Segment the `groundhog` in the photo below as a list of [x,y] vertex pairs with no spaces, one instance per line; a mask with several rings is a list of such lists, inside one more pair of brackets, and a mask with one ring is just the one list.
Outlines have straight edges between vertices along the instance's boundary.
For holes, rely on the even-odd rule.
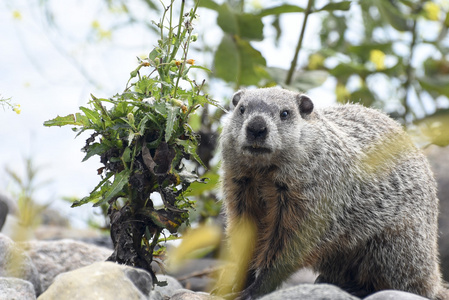
[[310,267],[319,274],[316,282],[333,284],[358,297],[364,297],[379,290],[392,289],[410,292],[432,299],[446,299],[448,294],[442,283],[437,250],[437,230],[438,200],[436,194],[436,184],[427,161],[398,123],[379,111],[354,104],[340,105],[323,109],[315,109],[312,100],[305,95],[277,88],[238,91],[233,97],[234,110],[225,123],[220,140],[222,152],[222,185],[224,206],[227,217],[227,235],[231,238],[240,234],[242,222],[248,222],[257,230],[247,250],[249,259],[238,299],[254,299],[275,290],[285,279],[299,268]]

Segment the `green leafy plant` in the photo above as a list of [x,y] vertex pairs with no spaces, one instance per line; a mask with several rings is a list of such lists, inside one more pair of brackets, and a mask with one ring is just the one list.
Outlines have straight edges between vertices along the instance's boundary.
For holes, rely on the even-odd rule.
[[[176,238],[179,227],[190,220],[188,210],[194,203],[185,196],[191,183],[205,181],[186,166],[185,160],[193,160],[202,165],[196,150],[199,142],[197,135],[188,124],[189,116],[205,104],[218,105],[201,91],[205,83],[198,84],[188,76],[191,69],[196,68],[206,69],[195,65],[194,59],[188,59],[189,44],[197,39],[192,33],[192,24],[196,17],[197,6],[185,13],[185,2],[181,1],[178,24],[173,26],[174,0],[164,8],[161,21],[154,24],[160,32],[160,38],[157,45],[145,59],[139,59],[139,66],[132,72],[124,92],[107,99],[92,96],[89,107],[80,107],[81,112],[63,117],[57,117],[44,123],[45,126],[75,125],[74,130],[79,134],[90,129],[94,132],[87,140],[83,150],[86,154],[83,161],[98,155],[104,166],[97,170],[102,179],[89,196],[73,203],[73,207],[92,202],[94,206],[109,205],[108,213],[110,217],[111,236],[114,244],[114,251],[109,260],[140,267],[149,271],[157,282],[150,265],[154,258],[164,254],[163,241]],[[154,200],[158,194],[161,199],[160,205]],[[151,68],[146,75],[142,73],[143,68]],[[167,231],[172,235],[166,236]]]

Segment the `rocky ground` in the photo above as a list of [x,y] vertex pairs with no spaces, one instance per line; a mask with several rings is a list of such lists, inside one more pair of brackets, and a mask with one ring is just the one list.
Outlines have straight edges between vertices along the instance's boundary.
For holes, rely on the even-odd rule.
[[[14,242],[10,237],[16,224],[14,202],[0,196],[0,230],[3,226],[0,235],[0,300],[57,299],[83,300],[96,299],[125,299],[180,300],[223,299],[206,293],[213,284],[213,279],[208,276],[209,270],[217,266],[217,261],[213,259],[205,259],[190,261],[185,267],[174,274],[157,276],[159,281],[168,281],[165,287],[154,286],[150,274],[143,270],[110,262],[105,262],[112,252],[110,238],[92,230],[72,230],[64,220],[54,219],[34,231],[26,242]],[[315,274],[308,270],[301,270],[293,276],[278,290],[261,298],[265,300],[313,299],[358,299],[332,285],[314,284]],[[440,187],[441,208],[445,217],[449,211],[449,173],[444,170],[449,170],[448,149],[431,149],[429,153]],[[399,291],[381,291],[364,299],[371,300],[392,299],[413,300],[426,299],[416,295]],[[443,273],[448,274],[449,256],[449,239],[440,240]],[[449,236],[449,219],[440,220],[441,235],[445,237]]]
[[[187,290],[175,277],[164,275],[158,275],[158,280],[167,282],[167,286],[161,287],[157,286],[153,287],[152,279],[149,273],[144,270],[104,261],[112,253],[111,249],[68,239],[53,241],[31,241],[23,243],[16,243],[6,236],[0,233],[0,299],[41,300],[63,299],[78,300],[116,299],[157,300],[187,300],[220,299],[202,291]],[[333,285],[304,283],[297,283],[313,279],[313,274],[306,271],[301,271],[279,290],[263,297],[262,300],[315,299],[357,299]],[[418,300],[423,298],[412,294],[396,291],[383,291],[370,296],[366,300],[391,299]],[[207,279],[196,283],[196,288],[205,289],[207,285]],[[204,267],[204,262],[196,262],[191,265]]]

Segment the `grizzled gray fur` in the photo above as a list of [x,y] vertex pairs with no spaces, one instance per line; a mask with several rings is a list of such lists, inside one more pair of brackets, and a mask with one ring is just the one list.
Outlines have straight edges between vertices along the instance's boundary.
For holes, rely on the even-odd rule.
[[238,91],[233,98],[234,110],[225,123],[221,136],[224,203],[227,215],[227,235],[238,235],[242,219],[249,220],[257,230],[256,237],[251,243],[250,260],[239,299],[253,299],[272,291],[299,267],[310,267],[320,274],[316,282],[334,284],[360,298],[380,290],[391,289],[407,291],[433,299],[449,299],[446,289],[442,285],[437,249],[437,226],[438,204],[435,181],[426,159],[414,145],[398,123],[379,111],[358,105],[341,105],[324,109],[314,109],[311,99],[304,95],[276,88]]

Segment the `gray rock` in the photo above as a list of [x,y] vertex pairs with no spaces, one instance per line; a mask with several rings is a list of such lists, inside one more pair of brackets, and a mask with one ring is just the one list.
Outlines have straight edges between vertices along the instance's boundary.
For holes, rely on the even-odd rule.
[[110,262],[98,262],[86,267],[58,275],[53,283],[37,300],[67,299],[78,300],[116,299],[139,300],[149,300],[152,283],[151,275],[147,272],[143,270]]
[[155,285],[154,288],[154,292],[158,292],[163,297],[172,297],[173,294],[177,291],[184,288],[183,287],[175,278],[165,275],[157,275],[158,282],[159,281],[163,281],[167,282],[167,286],[161,286]]
[[6,299],[10,300],[14,299],[21,300],[35,300],[36,298],[34,287],[31,282],[16,278],[6,277],[0,277],[0,299]]
[[[99,237],[104,236],[99,230],[91,228],[82,229],[76,228],[72,228],[60,226],[52,225],[42,225],[42,224],[34,230],[34,234],[37,240],[56,240],[65,239],[80,240],[86,238],[86,239]],[[106,236],[106,237],[110,239],[110,236]]]
[[6,220],[7,216],[9,212],[9,209],[7,203],[3,201],[1,197],[0,198],[0,232]]
[[224,299],[220,297],[212,296],[210,294],[202,292],[194,292],[190,290],[182,289],[174,293],[170,300],[224,300]]
[[215,284],[216,280],[207,272],[212,270],[218,266],[220,262],[216,259],[206,258],[201,259],[194,259],[184,262],[182,267],[174,273],[169,270],[169,275],[171,275],[178,279],[184,287],[190,290],[197,291],[205,291],[209,288]]
[[69,227],[70,223],[67,217],[63,216],[60,212],[52,208],[45,208],[41,213],[40,215],[41,219],[41,224],[43,225],[50,226],[65,227]]
[[0,194],[0,201],[6,203],[8,207],[9,214],[16,215],[18,211],[18,207],[16,201],[13,200],[9,197],[3,194]]
[[392,290],[384,290],[371,295],[363,299],[366,300],[427,300],[427,298],[414,294],[402,291]]
[[36,295],[39,295],[42,291],[42,287],[40,277],[37,269],[35,265],[28,255],[22,250],[24,249],[14,242],[8,237],[0,233],[0,277],[11,277],[20,278],[30,282],[33,284]]
[[61,273],[77,269],[91,264],[95,262],[105,261],[111,254],[112,250],[105,248],[92,245],[71,240],[61,240],[59,241],[33,241],[22,243],[26,252],[32,260],[38,271],[41,279],[43,290],[47,289],[53,281],[56,276]]
[[312,271],[314,270],[306,268],[302,268],[289,277],[286,281],[282,284],[281,289],[283,289],[295,286],[301,284],[313,284],[317,278],[317,274]]
[[353,296],[333,285],[325,284],[303,284],[291,288],[278,290],[262,297],[260,300],[295,300],[299,299],[318,300],[358,300],[359,298]]

